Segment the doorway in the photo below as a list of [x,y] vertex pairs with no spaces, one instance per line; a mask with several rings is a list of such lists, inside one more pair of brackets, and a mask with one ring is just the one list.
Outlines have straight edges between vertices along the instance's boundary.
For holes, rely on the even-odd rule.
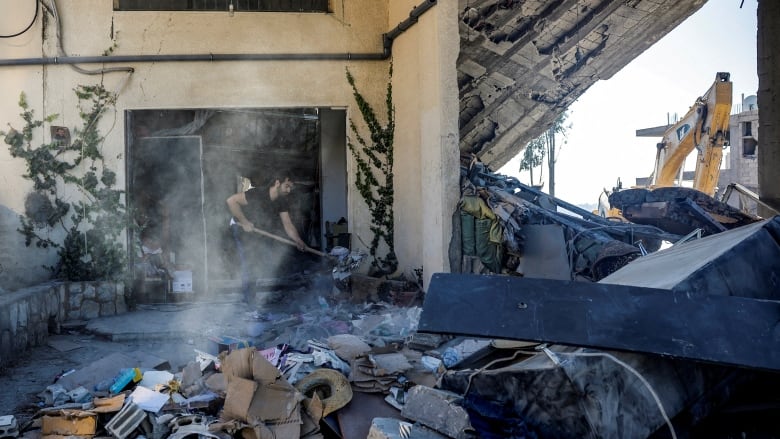
[[[346,111],[336,108],[297,108],[127,110],[126,117],[127,188],[129,206],[136,215],[136,226],[130,230],[132,269],[137,272],[139,263],[144,263],[148,251],[158,251],[170,277],[191,275],[193,296],[215,295],[240,288],[240,265],[229,225],[231,217],[225,200],[236,192],[268,184],[267,178],[281,171],[292,178],[296,186],[289,200],[291,217],[301,237],[312,249],[325,250],[327,246],[325,223],[347,217]],[[282,267],[266,256],[253,262],[259,268],[257,277],[273,277],[305,268],[307,258],[295,251]],[[148,301],[166,301],[180,292],[169,286],[168,290],[152,294]],[[272,231],[286,236],[281,228]]]

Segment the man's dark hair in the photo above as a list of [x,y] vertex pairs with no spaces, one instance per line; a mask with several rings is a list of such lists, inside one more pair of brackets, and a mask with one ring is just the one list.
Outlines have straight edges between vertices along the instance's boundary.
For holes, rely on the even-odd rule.
[[290,178],[292,181],[292,177],[289,172],[282,170],[283,171],[276,170],[264,174],[260,174],[249,179],[255,187],[267,187],[273,185],[276,180],[279,180],[280,182],[284,182],[286,178]]

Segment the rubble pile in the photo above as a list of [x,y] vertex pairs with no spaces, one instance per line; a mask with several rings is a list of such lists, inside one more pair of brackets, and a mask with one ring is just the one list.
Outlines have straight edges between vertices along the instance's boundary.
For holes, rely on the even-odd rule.
[[654,226],[612,221],[548,195],[535,188],[522,184],[514,177],[493,173],[473,156],[466,155],[461,158],[460,240],[462,258],[460,272],[485,274],[489,273],[590,281],[597,281],[607,276],[643,254],[659,249],[663,241],[676,242],[681,236],[660,229]]
[[487,346],[488,342],[415,332],[422,308],[404,303],[400,306],[390,303],[395,296],[381,288],[369,295],[391,299],[358,303],[319,298],[296,313],[251,311],[245,314],[246,332],[239,335],[210,336],[208,350],[193,349],[190,362],[176,371],[166,359],[142,352],[115,353],[57,376],[39,395],[34,407],[27,406],[14,415],[0,416],[4,437],[93,437],[179,439],[191,435],[221,439],[398,437],[404,430],[409,437],[473,437],[474,433],[458,396],[435,388],[441,374]]

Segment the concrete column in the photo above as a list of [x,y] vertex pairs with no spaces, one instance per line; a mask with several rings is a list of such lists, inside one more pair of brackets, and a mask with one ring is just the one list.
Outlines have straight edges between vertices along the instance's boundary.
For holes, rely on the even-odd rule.
[[[457,206],[460,193],[459,181],[458,116],[459,106],[456,63],[459,51],[459,45],[456,2],[440,1],[435,8],[436,20],[435,25],[423,30],[429,35],[423,41],[432,41],[438,58],[432,69],[420,69],[425,81],[428,86],[421,97],[422,102],[440,102],[438,106],[423,106],[420,159],[423,166],[421,177],[423,200],[422,231],[424,240],[423,253],[424,283],[427,288],[433,273],[451,271],[449,263],[449,247],[452,236],[452,215]],[[429,126],[437,127],[439,130],[427,130]],[[424,62],[425,57],[421,57],[420,62]]]
[[[759,120],[758,178],[760,199],[776,208],[780,208],[780,160],[780,97],[778,93],[780,86],[780,56],[778,50],[780,46],[780,15],[780,3],[775,0],[759,0],[757,16],[757,70],[759,82],[758,95]],[[759,209],[759,214],[767,215]]]
[[[399,261],[399,269],[409,276],[413,276],[412,270],[423,267],[424,289],[433,273],[450,271],[448,251],[452,233],[452,215],[459,199],[458,96],[456,63],[459,50],[459,39],[456,1],[440,1],[422,16],[418,22],[396,40],[393,47],[393,100],[396,111],[396,126],[394,146],[395,246]],[[391,1],[390,28],[405,19],[412,8],[422,3],[421,0]]]

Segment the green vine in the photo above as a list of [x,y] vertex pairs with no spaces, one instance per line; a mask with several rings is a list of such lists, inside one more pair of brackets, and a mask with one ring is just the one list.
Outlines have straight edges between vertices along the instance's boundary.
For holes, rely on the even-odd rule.
[[[116,189],[116,173],[105,165],[101,151],[104,138],[97,129],[98,122],[107,110],[115,104],[116,96],[101,85],[89,86],[81,85],[74,90],[79,102],[78,109],[83,126],[74,129],[72,143],[55,140],[33,147],[34,130],[59,118],[57,114],[47,116],[42,120],[35,119],[34,112],[29,106],[24,93],[20,95],[19,104],[25,124],[21,132],[11,127],[8,132],[0,131],[13,157],[24,159],[27,170],[23,177],[33,182],[33,191],[27,196],[25,204],[26,215],[19,216],[22,226],[18,231],[24,235],[27,247],[33,244],[40,248],[56,248],[59,258],[56,266],[45,267],[52,271],[53,277],[70,281],[120,279],[126,271],[126,254],[120,238],[128,225],[128,214],[122,198],[124,191]],[[67,202],[61,195],[67,187],[75,188],[84,195],[82,200]],[[55,241],[50,231],[58,227],[65,232],[62,242]]]
[[[353,120],[348,120],[355,139],[348,139],[348,146],[357,165],[355,186],[369,208],[371,220],[370,229],[373,235],[369,251],[372,257],[372,266],[383,274],[389,274],[396,271],[398,264],[394,249],[394,230],[393,207],[394,196],[393,181],[393,148],[395,121],[395,111],[392,100],[392,82],[388,80],[385,103],[387,124],[383,125],[378,119],[376,113],[356,87],[354,78],[347,68],[346,77],[352,89],[353,95],[364,122],[371,134],[368,140],[361,136]],[[381,240],[387,245],[388,251],[384,257],[376,256]],[[389,71],[390,80],[393,72],[391,63]]]

